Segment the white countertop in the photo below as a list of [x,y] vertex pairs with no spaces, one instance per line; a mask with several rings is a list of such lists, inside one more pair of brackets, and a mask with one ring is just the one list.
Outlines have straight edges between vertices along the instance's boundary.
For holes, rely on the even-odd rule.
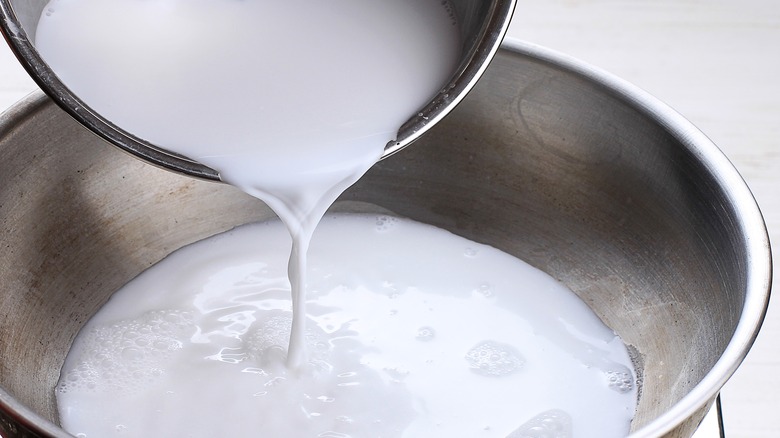
[[[775,0],[519,0],[510,35],[567,53],[613,73],[645,89],[687,117],[715,142],[733,162],[752,190],[763,212],[772,239],[780,235],[780,3]],[[780,348],[775,347],[780,335],[780,313],[771,307],[764,327],[747,359],[722,392],[726,438],[773,438],[780,435],[780,371]],[[0,43],[0,112],[36,88],[5,45]]]

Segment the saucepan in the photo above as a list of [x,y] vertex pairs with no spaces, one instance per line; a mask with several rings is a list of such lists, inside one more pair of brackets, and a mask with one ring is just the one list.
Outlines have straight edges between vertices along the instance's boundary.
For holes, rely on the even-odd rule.
[[[39,86],[64,110],[77,120],[107,141],[127,152],[151,163],[182,174],[210,180],[220,180],[219,172],[191,159],[169,151],[117,126],[87,105],[64,84],[36,50],[35,35],[39,19],[49,0],[0,0],[0,29],[19,60]],[[456,17],[461,37],[460,57],[458,64],[448,81],[434,97],[407,120],[398,130],[396,138],[386,144],[383,157],[390,156],[416,140],[449,113],[469,92],[484,72],[497,50],[508,28],[515,6],[515,0],[448,0]]]

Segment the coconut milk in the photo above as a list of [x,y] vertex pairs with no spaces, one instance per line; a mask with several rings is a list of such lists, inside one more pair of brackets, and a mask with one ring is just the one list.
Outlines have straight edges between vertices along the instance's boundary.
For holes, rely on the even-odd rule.
[[349,437],[625,437],[635,408],[636,390],[630,360],[622,342],[579,298],[547,275],[492,247],[478,244],[433,227],[385,215],[326,215],[314,236],[309,257],[305,341],[311,355],[296,373],[285,366],[292,313],[285,263],[290,244],[282,224],[277,221],[245,226],[181,249],[147,271],[120,290],[83,329],[67,358],[57,393],[62,422],[67,430],[90,437],[122,436]]
[[292,240],[278,223],[248,226],[179,251],[120,290],[79,335],[63,369],[56,395],[64,428],[84,436],[317,436],[322,437],[429,436],[625,436],[636,399],[634,379],[624,345],[580,300],[547,277],[503,253],[426,226],[388,217],[331,217],[315,237],[309,267],[306,259],[314,229],[329,205],[379,158],[399,127],[444,85],[460,53],[457,26],[450,3],[434,0],[53,0],[43,12],[36,37],[37,48],[65,83],[93,109],[134,134],[219,170],[224,180],[265,201],[279,215]]

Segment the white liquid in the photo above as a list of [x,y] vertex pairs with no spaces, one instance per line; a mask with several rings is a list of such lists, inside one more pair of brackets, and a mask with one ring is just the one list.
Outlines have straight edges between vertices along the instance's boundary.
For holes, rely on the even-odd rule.
[[[449,3],[435,0],[52,0],[43,11],[36,35],[36,48],[65,84],[94,110],[129,132],[216,169],[226,181],[265,201],[282,218],[294,240],[289,266],[296,316],[291,343],[300,345],[306,265],[306,254],[312,232],[325,210],[378,159],[401,125],[431,98],[452,74],[459,52],[459,36]],[[293,348],[289,365],[296,367],[305,355],[303,347]]]
[[458,37],[448,4],[434,0],[53,0],[43,12],[36,37],[37,48],[65,83],[91,107],[126,130],[219,170],[226,181],[264,200],[277,212],[292,236],[292,248],[278,223],[247,227],[182,250],[127,285],[83,330],[66,361],[56,395],[64,428],[90,436],[253,436],[386,437],[479,436],[514,437],[625,436],[637,396],[623,343],[575,297],[542,274],[497,251],[424,226],[385,218],[340,218],[329,221],[316,236],[309,267],[305,264],[311,234],[326,208],[376,161],[401,124],[442,87],[457,59]]
[[597,318],[581,300],[545,274],[504,253],[432,227],[391,217],[328,215],[311,241],[306,340],[312,354],[299,375],[291,375],[284,365],[292,311],[283,255],[291,248],[283,226],[277,221],[246,226],[181,249],[122,288],[84,328],[67,359],[56,395],[65,429],[91,437],[121,436],[372,437],[626,437],[637,399],[630,359],[620,339]]

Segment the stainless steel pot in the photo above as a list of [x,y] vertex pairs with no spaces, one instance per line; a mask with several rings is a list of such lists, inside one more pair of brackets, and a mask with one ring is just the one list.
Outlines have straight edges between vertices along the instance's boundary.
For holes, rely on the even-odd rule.
[[[579,294],[636,351],[643,389],[631,437],[690,437],[719,390],[745,356],[759,329],[768,302],[771,267],[769,244],[763,219],[745,183],[718,149],[682,117],[643,92],[607,74],[541,48],[515,43],[505,47],[468,98],[414,147],[380,163],[343,196],[339,209],[364,209],[369,204],[496,246],[550,273]],[[176,248],[240,224],[272,216],[267,206],[229,186],[196,180],[158,169],[110,147],[84,129],[40,93],[18,104],[0,119],[0,432],[4,437],[61,436],[52,390],[69,345],[83,323],[123,284]]]
[[[38,53],[35,44],[35,34],[40,16],[50,0],[0,0],[0,30],[19,60],[43,91],[50,95],[52,99],[74,118],[103,138],[129,153],[156,165],[191,176],[212,180],[221,180],[217,171],[190,159],[163,149],[122,129],[93,110],[68,89]],[[387,143],[383,157],[390,156],[419,138],[452,110],[474,86],[497,51],[509,25],[515,6],[515,0],[449,0],[457,18],[462,41],[459,63],[449,80],[436,96],[399,128],[395,139]]]

